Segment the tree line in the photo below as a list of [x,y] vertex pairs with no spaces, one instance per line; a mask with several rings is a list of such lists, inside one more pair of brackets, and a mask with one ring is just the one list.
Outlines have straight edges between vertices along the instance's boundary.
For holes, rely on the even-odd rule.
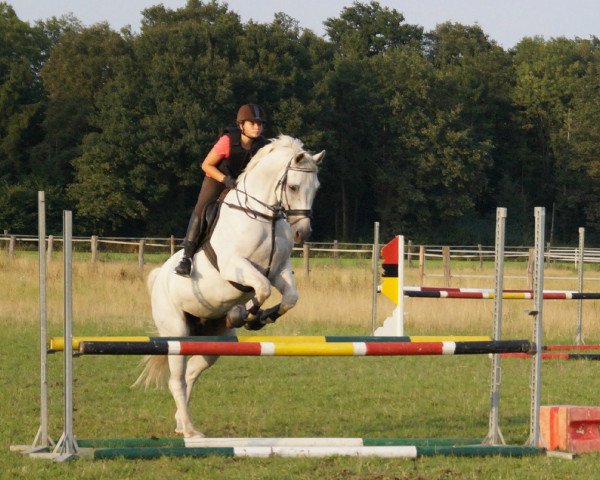
[[300,138],[308,149],[329,152],[320,173],[321,188],[314,205],[314,239],[352,241],[371,239],[374,221],[380,221],[384,236],[400,232],[421,243],[493,243],[495,207],[508,207],[507,240],[513,244],[532,242],[533,206],[545,206],[553,243],[576,242],[578,226],[586,226],[586,239],[600,242],[600,41],[595,37],[580,39],[527,37],[506,51],[478,26],[444,22],[431,31],[406,22],[402,13],[376,3],[355,3],[324,22],[326,37],[320,37],[281,12],[270,23],[244,22],[225,3],[189,0],[184,7],[172,11],[160,4],[144,10],[139,33],[127,28],[115,32],[106,22],[84,27],[72,14],[31,23],[20,20],[10,5],[0,2],[0,229],[27,234],[37,230],[37,190],[46,190],[49,230],[60,231],[62,209],[74,209],[76,234],[140,236],[182,235],[202,181],[201,162],[222,131],[233,123],[237,106],[251,101],[263,105],[268,113],[267,136],[285,133]]

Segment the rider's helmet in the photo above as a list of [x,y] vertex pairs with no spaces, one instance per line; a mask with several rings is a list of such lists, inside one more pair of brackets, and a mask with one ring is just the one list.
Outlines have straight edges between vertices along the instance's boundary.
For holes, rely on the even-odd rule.
[[266,123],[266,115],[262,107],[256,104],[245,104],[240,107],[237,114],[237,118],[236,122],[239,124],[245,121],[259,122]]

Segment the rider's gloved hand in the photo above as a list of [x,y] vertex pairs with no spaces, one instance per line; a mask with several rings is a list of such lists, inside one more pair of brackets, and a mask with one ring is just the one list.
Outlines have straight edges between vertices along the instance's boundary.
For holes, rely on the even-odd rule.
[[232,178],[229,176],[225,176],[222,183],[229,189],[234,189],[236,186],[236,181]]

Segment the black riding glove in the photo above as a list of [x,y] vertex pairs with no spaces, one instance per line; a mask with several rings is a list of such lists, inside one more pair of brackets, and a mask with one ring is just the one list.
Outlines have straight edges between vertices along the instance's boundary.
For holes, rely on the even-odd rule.
[[229,189],[234,189],[236,186],[236,181],[232,178],[229,176],[225,176],[222,183]]

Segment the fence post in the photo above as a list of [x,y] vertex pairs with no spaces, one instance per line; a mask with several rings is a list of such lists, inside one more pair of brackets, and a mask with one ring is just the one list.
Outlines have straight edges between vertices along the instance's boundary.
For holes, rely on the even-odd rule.
[[304,272],[306,277],[310,276],[309,275],[310,267],[309,262],[310,264],[310,249],[308,244],[304,242],[303,247],[303,254]]
[[53,254],[53,248],[54,236],[49,234],[48,239],[46,255],[46,262],[49,263],[51,262]]
[[479,260],[479,269],[482,270],[483,268],[483,257],[482,244],[478,244]]
[[139,271],[140,269],[140,274],[143,275],[144,263],[144,254],[145,240],[143,239],[139,241],[138,259]]
[[407,245],[407,250],[406,248],[407,255],[407,259],[408,267],[411,268],[412,268],[412,241],[410,240],[408,240]]
[[13,234],[12,236],[11,234],[8,246],[8,257],[11,261],[15,259],[15,250],[16,238]]
[[450,250],[448,246],[442,246],[443,263],[443,267],[445,283],[445,287],[450,287],[451,283],[450,259]]
[[424,245],[420,245],[419,250],[419,286],[423,286],[423,281],[425,274],[425,247]]
[[334,240],[333,243],[333,253],[334,263],[337,267],[339,263],[338,260],[338,240]]
[[96,235],[92,235],[91,238],[91,263],[95,264],[97,259],[97,252],[98,238]]
[[172,235],[170,237],[170,255],[173,256],[175,252],[175,237],[176,236]]

